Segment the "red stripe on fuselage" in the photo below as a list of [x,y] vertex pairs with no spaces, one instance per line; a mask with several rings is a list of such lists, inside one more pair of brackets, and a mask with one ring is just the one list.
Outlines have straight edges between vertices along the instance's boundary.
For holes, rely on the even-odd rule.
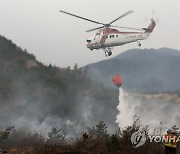
[[125,34],[123,35],[132,34],[144,34],[141,32],[122,32],[116,29],[108,28],[106,28],[102,30],[104,32],[102,33],[106,35],[113,34]]

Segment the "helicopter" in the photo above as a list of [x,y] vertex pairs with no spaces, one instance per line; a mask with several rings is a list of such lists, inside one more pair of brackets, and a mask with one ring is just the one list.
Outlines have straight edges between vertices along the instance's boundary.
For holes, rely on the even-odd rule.
[[[153,30],[156,25],[156,23],[154,19],[152,17],[150,25],[146,28],[142,28],[140,29],[127,27],[115,26],[111,25],[118,20],[134,12],[134,11],[131,10],[126,12],[120,16],[108,23],[104,23],[85,18],[68,12],[61,10],[59,12],[75,17],[94,23],[101,25],[100,27],[95,28],[85,31],[88,32],[95,31],[96,29],[96,33],[91,37],[87,39],[87,48],[91,49],[89,50],[99,49],[103,49],[105,53],[105,56],[111,56],[112,54],[113,47],[118,46],[124,45],[125,44],[134,42],[138,42],[138,46],[141,46],[141,40],[144,40],[148,38],[153,31]],[[123,32],[116,29],[114,28],[122,28],[134,30],[138,30],[138,32]]]

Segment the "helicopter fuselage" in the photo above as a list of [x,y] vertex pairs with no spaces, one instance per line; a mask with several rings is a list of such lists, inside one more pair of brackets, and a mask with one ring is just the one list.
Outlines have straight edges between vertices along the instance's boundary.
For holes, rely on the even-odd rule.
[[100,49],[109,47],[120,46],[128,43],[140,41],[146,39],[150,36],[151,33],[149,32],[122,32],[118,30],[110,28],[105,28],[101,30],[98,30],[96,34],[87,40],[87,48],[89,48],[91,50],[96,49]]

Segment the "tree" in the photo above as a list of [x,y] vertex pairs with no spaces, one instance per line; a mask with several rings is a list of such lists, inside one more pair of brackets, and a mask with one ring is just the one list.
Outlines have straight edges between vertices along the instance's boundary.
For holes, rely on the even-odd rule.
[[114,134],[116,135],[113,134],[110,139],[109,146],[109,152],[114,153],[120,150],[121,148],[120,147],[120,143],[118,135]]
[[59,129],[56,127],[52,127],[50,132],[48,132],[48,138],[47,143],[51,145],[56,145],[63,144],[61,143],[65,141],[65,137],[61,129]]
[[4,130],[0,131],[0,141],[3,140],[7,139],[10,134],[14,129],[16,127],[13,126],[11,126],[9,127]]
[[76,70],[74,71],[79,70],[78,64],[76,62],[74,66],[73,67],[73,69]]
[[89,136],[93,138],[98,140],[98,141],[107,139],[108,135],[107,131],[107,127],[106,123],[102,122],[104,121],[99,121],[99,123],[92,127],[88,127],[88,132]]

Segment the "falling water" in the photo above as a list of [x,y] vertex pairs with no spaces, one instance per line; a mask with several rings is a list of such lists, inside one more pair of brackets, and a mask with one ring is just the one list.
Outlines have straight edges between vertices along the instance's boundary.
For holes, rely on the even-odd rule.
[[127,95],[125,91],[121,88],[119,88],[119,106],[118,104],[117,108],[119,112],[119,115],[118,113],[116,123],[118,123],[118,126],[121,128],[123,128],[132,124],[133,120],[134,113],[132,108],[129,104],[129,103],[126,102],[125,96]]

